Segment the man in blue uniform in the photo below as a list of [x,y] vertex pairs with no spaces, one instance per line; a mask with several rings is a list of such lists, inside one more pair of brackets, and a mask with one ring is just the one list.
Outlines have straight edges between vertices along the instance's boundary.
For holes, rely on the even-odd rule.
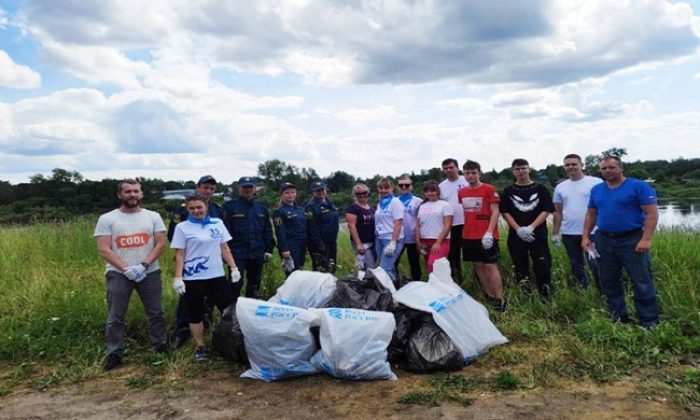
[[304,209],[310,221],[309,227],[310,231],[308,249],[312,258],[313,270],[317,271],[334,273],[337,253],[337,238],[339,230],[339,214],[337,209],[327,197],[327,188],[324,182],[318,181],[311,184],[310,189],[312,191],[313,197]]
[[[299,207],[296,202],[296,194],[297,190],[296,186],[290,183],[283,183],[280,187],[281,200],[280,205],[273,213],[273,224],[274,224],[278,250],[283,261],[283,268],[287,276],[293,271],[301,269],[305,262],[305,258],[308,236],[308,227],[309,221],[303,208]],[[284,264],[285,261],[290,261],[294,264]]]
[[[592,188],[584,224],[581,246],[586,251],[594,252],[594,247],[600,256],[600,281],[613,321],[630,322],[629,316],[625,302],[625,295],[622,277],[622,267],[626,271],[633,286],[635,304],[640,324],[647,329],[654,327],[659,321],[659,308],[656,290],[652,277],[650,251],[652,238],[658,221],[657,194],[645,181],[623,176],[623,164],[617,156],[605,156],[600,164],[601,175],[605,181]],[[595,248],[591,240],[591,232],[597,223],[598,228]]]
[[[171,342],[175,348],[181,347],[191,335],[189,327],[189,321],[186,308],[187,295],[180,295],[178,303],[176,315],[176,326],[171,338]],[[217,181],[210,175],[205,175],[200,178],[197,183],[195,189],[195,194],[205,197],[209,200],[208,205],[208,216],[224,220],[224,212],[220,205],[212,201],[211,198],[215,192]],[[168,241],[171,241],[177,224],[186,219],[189,215],[184,202],[176,208],[171,217],[167,233]],[[211,307],[206,305],[207,309],[204,318],[205,327],[208,328],[211,321]]]
[[[261,284],[263,263],[269,261],[272,257],[272,252],[275,245],[272,232],[269,212],[265,206],[254,199],[256,189],[255,178],[251,177],[241,177],[238,182],[238,197],[226,202],[224,206],[226,226],[233,239],[228,243],[240,272],[242,278],[246,278],[246,289],[245,296],[251,298],[259,298],[259,289]],[[237,290],[235,294],[236,298],[240,295],[241,282],[234,284]]]

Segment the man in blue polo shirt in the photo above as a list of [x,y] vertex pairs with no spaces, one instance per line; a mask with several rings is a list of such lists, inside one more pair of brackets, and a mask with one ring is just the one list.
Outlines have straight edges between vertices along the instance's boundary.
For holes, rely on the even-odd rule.
[[[593,187],[585,219],[581,245],[585,251],[598,252],[600,256],[600,277],[602,290],[606,298],[613,321],[630,322],[625,302],[625,296],[622,278],[622,267],[626,271],[632,283],[634,292],[634,301],[640,324],[648,329],[659,323],[659,307],[655,286],[652,278],[650,252],[652,238],[658,221],[657,194],[646,182],[623,175],[623,165],[618,156],[605,156],[600,164],[600,170],[605,182]],[[598,227],[596,246],[591,243],[590,234],[596,223]]]

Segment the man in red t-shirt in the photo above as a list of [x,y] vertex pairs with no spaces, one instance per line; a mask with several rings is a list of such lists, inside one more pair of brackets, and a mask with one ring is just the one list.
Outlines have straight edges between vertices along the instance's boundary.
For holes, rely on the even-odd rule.
[[500,198],[495,188],[492,185],[480,182],[481,171],[480,164],[474,161],[467,160],[463,166],[464,176],[468,182],[468,186],[459,190],[458,197],[464,212],[464,224],[462,232],[463,244],[463,260],[472,262],[479,281],[493,308],[498,311],[505,311],[506,305],[502,283],[502,278],[498,267],[499,251],[498,243],[499,235],[498,229],[499,207]]

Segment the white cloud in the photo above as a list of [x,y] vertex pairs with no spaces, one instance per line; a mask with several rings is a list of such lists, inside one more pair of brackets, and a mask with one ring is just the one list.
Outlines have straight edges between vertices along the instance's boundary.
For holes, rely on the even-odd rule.
[[0,86],[18,89],[31,89],[40,87],[41,83],[41,77],[39,73],[26,66],[15,63],[11,57],[4,51],[0,49]]
[[334,113],[334,116],[339,119],[353,125],[370,124],[375,122],[391,120],[397,117],[395,109],[390,106],[377,106],[379,107],[365,109],[359,108],[353,108]]

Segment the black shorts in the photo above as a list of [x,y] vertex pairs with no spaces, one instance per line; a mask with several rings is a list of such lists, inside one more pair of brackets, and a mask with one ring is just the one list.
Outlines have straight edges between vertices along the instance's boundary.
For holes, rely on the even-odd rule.
[[185,280],[187,313],[190,323],[196,324],[202,321],[205,310],[204,297],[208,297],[219,309],[223,314],[223,310],[233,302],[234,298],[234,293],[230,281],[223,277],[204,280]]
[[499,249],[498,240],[494,239],[493,241],[493,245],[489,250],[485,250],[480,239],[473,240],[469,239],[463,239],[462,246],[463,261],[490,263],[498,263],[500,254]]

